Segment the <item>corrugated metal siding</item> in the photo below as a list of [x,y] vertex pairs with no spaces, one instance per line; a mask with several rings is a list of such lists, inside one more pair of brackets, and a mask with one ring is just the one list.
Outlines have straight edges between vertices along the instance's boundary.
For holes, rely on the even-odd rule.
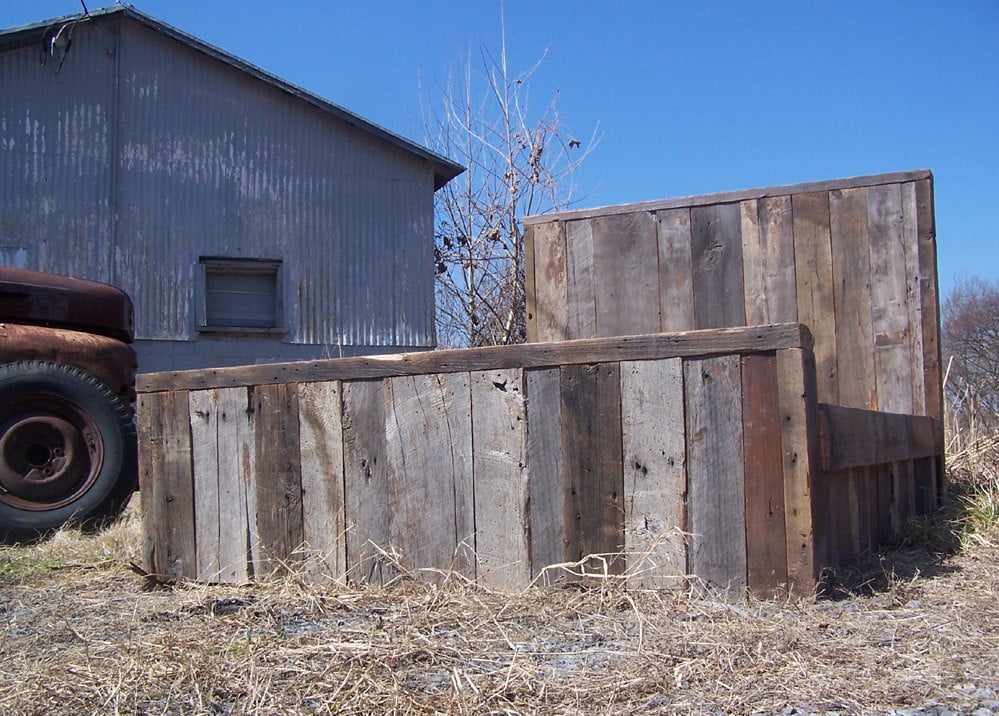
[[[4,110],[2,178],[18,188],[0,214],[0,237],[28,235],[30,265],[63,272],[62,249],[68,247],[79,274],[115,282],[131,294],[136,308],[136,334],[141,339],[196,341],[196,279],[199,256],[281,259],[286,342],[320,346],[335,356],[339,346],[412,347],[433,345],[432,170],[429,164],[292,96],[143,25],[118,17],[77,27],[73,48],[56,80],[61,89],[41,107],[27,67],[37,60],[37,48],[0,55]],[[44,146],[25,153],[15,134],[25,125],[25,97],[30,117],[47,117],[33,137]],[[59,167],[24,187],[18,177],[55,158],[79,167]],[[0,238],[2,255],[22,256],[8,238]],[[36,212],[37,202],[52,204],[52,211]]]
[[0,255],[28,267],[113,281],[110,257],[113,251],[111,197],[111,150],[114,110],[115,35],[107,25],[76,34],[69,55],[61,68],[51,56],[43,66],[40,46],[30,46],[0,54]]
[[[136,302],[140,336],[178,339],[195,337],[193,275],[199,255],[281,259],[287,339],[294,343],[330,345],[432,345],[432,174],[429,166],[281,92],[138,25],[127,25],[123,38],[121,97],[121,196],[120,241],[134,250],[119,252],[119,276],[148,276],[145,267],[156,266],[162,281],[136,280],[127,286]],[[403,274],[422,269],[426,280]]]

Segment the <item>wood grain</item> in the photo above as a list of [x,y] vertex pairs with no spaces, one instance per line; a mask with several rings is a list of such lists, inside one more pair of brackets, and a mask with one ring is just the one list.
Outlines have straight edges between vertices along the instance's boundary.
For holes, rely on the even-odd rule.
[[685,361],[684,372],[688,474],[692,476],[688,481],[689,568],[707,588],[725,590],[741,596],[746,587],[746,538],[742,411],[741,365],[738,355]]
[[819,401],[838,404],[837,346],[836,339],[836,313],[828,191],[793,195],[792,201],[797,307],[797,320],[809,327],[813,334]]
[[346,518],[347,576],[351,582],[383,585],[397,573],[382,553],[390,547],[389,521],[389,483],[390,477],[386,443],[385,408],[382,381],[356,381],[342,384],[344,471]]
[[693,274],[695,327],[701,329],[745,325],[745,311],[741,230],[741,221],[739,203],[695,207],[691,209],[691,246]]
[[675,588],[684,586],[687,569],[684,498],[687,488],[682,359],[675,358],[658,361],[621,362],[622,445],[624,457],[625,541],[629,585],[648,588]]
[[658,228],[659,302],[660,330],[666,332],[694,330],[695,326],[693,307],[694,303],[693,275],[690,230],[690,210],[685,208],[657,212]]
[[303,534],[306,550],[305,575],[314,583],[346,581],[346,557],[342,411],[340,381],[298,384],[298,402],[300,414],[300,445],[301,459]]
[[535,327],[528,337],[531,342],[546,342],[563,340],[569,337],[568,272],[565,224],[560,221],[533,227],[532,235],[534,251],[535,301],[533,308],[529,298],[527,306],[528,314],[528,327]]
[[527,442],[529,481],[530,560],[533,578],[539,577],[542,584],[551,584],[564,576],[556,570],[545,570],[551,565],[562,563],[567,559],[565,537],[565,491],[563,487],[564,472],[562,455],[560,379],[560,370],[556,368],[525,370],[526,410],[528,427]]
[[867,222],[867,188],[858,188],[832,192],[830,196],[830,218],[836,310],[836,334],[838,393],[839,404],[855,408],[876,409],[878,404],[875,381],[871,288],[870,255]]
[[944,413],[939,335],[940,323],[936,252],[936,237],[932,178],[926,178],[915,182],[920,293],[923,343],[922,368],[924,372],[926,393],[925,404],[925,414],[943,421]]
[[256,387],[253,392],[255,433],[256,503],[257,510],[256,519],[262,566],[265,574],[285,574],[295,571],[302,558],[301,548],[304,543],[298,397],[296,385],[266,385]]
[[746,315],[746,325],[769,324],[797,320],[795,255],[791,197],[786,195],[741,202],[743,265]]
[[475,480],[475,515],[478,583],[485,587],[506,590],[524,589],[531,581],[529,500],[530,494],[527,441],[528,427],[525,399],[523,371],[512,369],[471,373],[473,469]]
[[141,451],[140,485],[143,492],[144,525],[147,537],[144,552],[147,571],[162,580],[175,581],[197,578],[193,476],[188,396],[186,391],[159,393],[141,397],[138,401],[137,412]]
[[619,557],[623,549],[624,501],[621,429],[620,369],[616,363],[566,366],[561,371],[562,451],[565,474],[565,525],[568,559],[575,561],[593,555],[605,555],[604,560],[590,559],[585,566],[591,572],[599,574],[621,574],[625,568],[624,560]]
[[825,469],[832,470],[943,455],[943,424],[933,417],[895,414],[822,404],[820,408],[821,424],[822,461]]
[[776,354],[755,354],[742,357],[742,403],[747,571],[747,582],[750,592],[759,596],[771,596],[788,588],[788,551],[785,517],[785,501],[779,385]]
[[568,302],[566,339],[593,338],[597,336],[596,317],[596,291],[594,275],[594,250],[591,222],[568,222],[566,226],[566,245],[567,291]]
[[591,219],[596,333],[597,337],[654,333],[660,330],[657,227],[654,215],[646,212],[621,214]]

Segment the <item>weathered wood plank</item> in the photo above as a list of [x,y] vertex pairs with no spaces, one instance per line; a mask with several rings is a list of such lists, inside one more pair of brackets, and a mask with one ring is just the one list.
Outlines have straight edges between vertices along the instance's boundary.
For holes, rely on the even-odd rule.
[[620,554],[623,550],[624,500],[621,433],[620,370],[616,363],[562,367],[561,376],[562,445],[566,512],[565,527],[568,559],[574,561],[593,555],[606,555],[605,561],[591,559],[583,566],[592,574],[621,574],[626,566]]
[[904,271],[906,296],[908,340],[912,402],[911,409],[905,412],[920,415],[926,414],[926,395],[925,374],[923,368],[924,359],[921,284],[920,277],[917,202],[915,183],[901,184],[900,190],[902,219],[902,240],[905,266]]
[[295,569],[302,556],[300,549],[304,541],[303,525],[298,394],[295,385],[265,385],[254,388],[255,453],[257,514],[256,521],[264,574],[284,574]]
[[723,203],[727,204],[773,196],[823,192],[884,184],[911,182],[927,180],[931,177],[930,170],[918,170],[829,180],[701,195],[631,203],[612,206],[573,210],[525,217],[524,224],[535,225],[556,220],[581,220],[616,213],[630,213],[638,211],[656,211]]
[[797,320],[796,279],[791,197],[785,195],[744,202],[740,205],[742,220],[742,239],[746,321],[746,325],[770,324]]
[[685,361],[684,368],[687,456],[688,483],[689,569],[710,589],[730,590],[740,595],[746,588],[746,538],[742,411],[741,367],[738,355]]
[[567,251],[565,225],[562,221],[534,227],[532,233],[534,248],[535,299],[533,305],[528,298],[527,309],[529,313],[528,326],[534,325],[534,333],[528,337],[531,342],[559,341],[568,337],[569,329],[568,278]]
[[389,560],[385,559],[382,550],[390,549],[389,520],[389,485],[390,477],[386,443],[385,407],[382,381],[357,381],[342,384],[344,471],[346,518],[347,576],[351,582],[382,585],[391,579],[396,573]]
[[740,211],[739,204],[723,204],[691,208],[691,246],[693,274],[695,327],[701,329],[745,325],[745,309]]
[[190,392],[189,397],[194,479],[195,529],[198,582],[240,583],[247,581],[252,573],[251,518],[247,510],[248,461],[254,446],[249,416],[248,390],[240,388]]
[[190,392],[189,399],[195,515],[194,530],[196,554],[195,568],[198,582],[217,582],[221,569],[219,558],[220,522],[218,431],[218,421],[217,390]]
[[748,589],[758,596],[770,596],[788,587],[788,549],[785,518],[784,469],[781,436],[781,410],[778,380],[777,359],[775,354],[745,355],[742,360],[742,400],[747,568]]
[[592,218],[591,225],[594,263],[593,270],[596,325],[596,337],[654,333],[660,331],[657,229],[654,215],[646,212]]
[[904,415],[865,410],[822,404],[820,408],[821,422],[820,428],[823,468],[831,470],[942,455],[943,451],[943,429],[940,421],[926,416]]
[[659,298],[660,331],[688,331],[694,329],[695,323],[693,310],[694,302],[693,277],[690,231],[690,209],[683,208],[657,212],[658,230]]
[[566,545],[564,541],[564,523],[565,525],[561,428],[560,370],[556,368],[525,371],[526,409],[528,428],[527,441],[529,480],[530,560],[533,579],[545,572],[541,582],[548,585],[562,577],[545,567],[566,561]]
[[146,395],[139,398],[137,410],[140,441],[140,485],[142,490],[145,531],[147,536],[144,552],[147,571],[161,579],[171,581],[197,578],[196,549],[193,526],[195,522],[188,393],[179,392]]
[[829,548],[824,520],[828,510],[828,490],[820,466],[819,420],[814,356],[810,351],[799,349],[785,349],[777,352],[778,397],[781,421],[780,428],[783,474],[788,579],[790,591],[802,597],[814,593],[818,565],[829,563],[825,560]]
[[872,282],[871,289],[875,377],[877,389],[877,409],[888,412],[912,414],[913,410],[913,370],[908,306],[907,301],[906,254],[904,243],[902,206],[900,185],[872,186],[868,191],[868,225]]
[[762,351],[811,345],[812,339],[806,327],[794,323],[769,326],[734,327],[663,334],[588,339],[551,343],[528,344],[390,355],[381,355],[146,374],[137,377],[137,389],[142,393],[166,390],[194,390],[217,387],[232,387],[335,380],[347,381],[432,373],[449,373],[508,368],[541,368],[624,360],[641,360],[680,357],[718,355],[742,351]]
[[385,382],[386,406],[385,427],[388,470],[389,543],[399,551],[401,565],[432,581],[441,581],[453,570],[474,578],[474,572],[466,560],[459,560],[457,525],[472,523],[471,514],[458,516],[459,503],[470,512],[471,504],[457,498],[471,494],[472,469],[470,392],[467,374],[451,374],[444,376],[431,375],[393,378]]
[[797,305],[798,311],[796,320],[810,327],[813,334],[819,401],[838,404],[837,349],[833,266],[828,191],[793,195],[792,202]]
[[592,230],[592,223],[588,222],[570,222],[565,225],[566,241],[567,293],[568,300],[567,327],[565,338],[570,339],[596,338],[596,298],[594,280],[594,252]]
[[867,221],[867,188],[859,188],[832,192],[830,196],[830,218],[836,310],[836,332],[838,395],[840,404],[855,408],[875,409],[877,405],[873,345],[870,256]]
[[516,590],[526,587],[531,582],[529,501],[530,495],[527,440],[528,430],[523,371],[511,369],[471,373],[473,469],[475,484],[475,520],[478,563],[476,573],[479,584],[488,588]]
[[622,441],[624,460],[625,547],[630,585],[651,588],[679,587],[684,584],[687,572],[684,496],[686,492],[686,453],[684,437],[684,404],[682,359],[674,358],[660,361],[621,362]]
[[919,276],[923,345],[922,366],[926,393],[924,414],[942,420],[944,413],[939,335],[940,322],[936,252],[936,237],[933,198],[932,179],[926,178],[915,183],[919,268]]
[[341,582],[346,579],[346,555],[341,384],[336,381],[318,383],[303,383],[298,386],[298,402],[300,414],[300,438],[303,536],[306,548],[305,573],[312,582],[332,581]]
[[522,235],[524,267],[524,277],[526,337],[526,342],[538,342],[537,301],[537,289],[538,283],[536,275],[536,267],[535,226],[524,226]]

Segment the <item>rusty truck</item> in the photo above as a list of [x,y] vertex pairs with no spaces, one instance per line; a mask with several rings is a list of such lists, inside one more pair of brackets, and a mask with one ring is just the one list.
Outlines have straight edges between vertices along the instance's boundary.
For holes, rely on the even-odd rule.
[[126,293],[109,284],[0,266],[0,541],[7,543],[33,541],[70,522],[86,529],[98,528],[117,518],[128,502],[137,484],[137,445],[134,414],[136,355],[130,344],[133,339],[133,307]]

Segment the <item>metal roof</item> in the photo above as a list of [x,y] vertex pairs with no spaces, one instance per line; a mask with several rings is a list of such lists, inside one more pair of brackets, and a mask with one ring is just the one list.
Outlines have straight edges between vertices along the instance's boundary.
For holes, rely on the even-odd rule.
[[398,135],[308,91],[294,85],[244,60],[143,13],[126,4],[110,7],[48,20],[28,25],[0,31],[0,52],[41,43],[48,33],[61,26],[109,16],[121,15],[148,27],[211,57],[271,85],[324,111],[340,120],[371,134],[429,162],[433,165],[435,191],[465,170],[463,166],[416,143]]

